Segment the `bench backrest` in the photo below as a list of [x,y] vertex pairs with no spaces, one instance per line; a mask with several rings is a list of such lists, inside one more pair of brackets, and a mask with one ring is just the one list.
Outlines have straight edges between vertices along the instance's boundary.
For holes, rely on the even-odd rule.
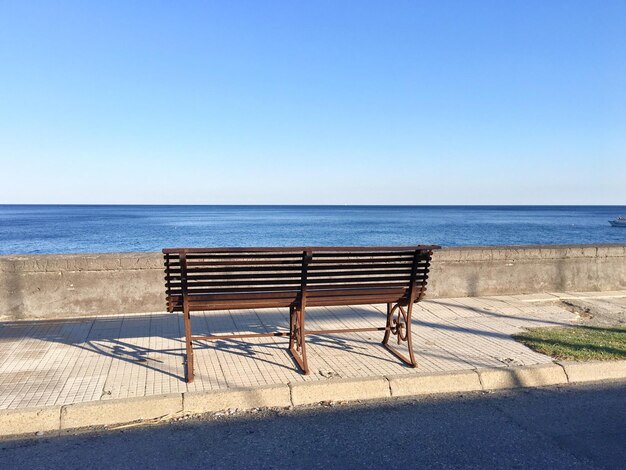
[[275,248],[196,248],[164,249],[167,301],[168,311],[181,311],[186,300],[189,310],[207,310],[276,307],[286,307],[305,303],[310,306],[348,305],[397,302],[406,303],[419,300],[425,293],[432,251],[440,247],[419,245],[406,247],[297,247]]

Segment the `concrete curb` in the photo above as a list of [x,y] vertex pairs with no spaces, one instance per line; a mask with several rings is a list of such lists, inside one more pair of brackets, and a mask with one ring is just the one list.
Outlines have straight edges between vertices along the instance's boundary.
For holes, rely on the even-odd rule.
[[3,410],[0,410],[0,436],[24,434],[32,434],[40,432],[56,431],[60,429],[61,406],[51,406],[49,407]]
[[105,400],[59,406],[6,410],[0,410],[0,437],[64,430],[92,426],[107,426],[188,413],[192,414],[221,411],[230,409],[247,410],[258,408],[301,406],[327,401],[346,401],[369,400],[448,393],[453,393],[555,385],[606,380],[626,379],[626,361],[599,361],[582,363],[563,362],[517,367],[470,370],[427,374],[412,374],[384,377],[372,377],[352,379],[332,379],[324,381],[312,381],[247,388],[200,392],[189,392],[114,400]]
[[61,408],[60,421],[60,429],[71,429],[90,426],[100,426],[111,425],[140,420],[152,419],[180,412],[183,408],[182,395],[175,392],[175,394],[157,395],[124,399],[104,400],[66,405]]
[[183,411],[190,413],[199,413],[214,412],[229,409],[236,409],[243,410],[257,408],[280,407],[286,407],[291,406],[290,387],[286,384],[273,385],[249,388],[195,392],[187,392],[183,393]]
[[626,359],[619,361],[603,361],[581,362],[557,362],[564,370],[570,383],[585,382],[626,378]]
[[477,370],[483,390],[493,390],[526,387],[534,387],[565,384],[568,380],[563,368],[559,364],[549,363],[529,366],[506,368],[481,369]]
[[346,379],[338,379],[322,381],[294,383],[290,384],[291,392],[291,399],[293,406],[297,406],[318,403],[324,401],[349,401],[379,399],[391,397],[390,389],[388,380],[384,377],[367,377],[369,378]]
[[478,391],[482,390],[482,386],[480,381],[479,376],[475,370],[468,370],[466,371],[444,372],[425,375],[409,375],[391,376],[387,377],[390,387],[392,397],[416,396],[430,394]]

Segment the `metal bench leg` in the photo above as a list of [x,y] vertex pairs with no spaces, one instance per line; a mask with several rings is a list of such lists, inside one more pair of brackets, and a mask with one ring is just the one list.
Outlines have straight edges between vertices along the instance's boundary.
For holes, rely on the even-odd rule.
[[387,303],[387,312],[386,327],[383,341],[382,342],[383,345],[387,345],[389,337],[391,332],[392,320],[392,305],[391,303]]
[[290,331],[289,350],[295,360],[305,375],[309,374],[306,352],[304,321],[304,308],[290,307]]
[[[413,304],[411,301],[406,309],[398,303],[393,307],[391,303],[387,305],[387,317],[386,330],[382,344],[395,356],[403,362],[412,367],[417,367],[417,363],[415,359],[412,345],[411,322],[411,317]],[[409,354],[408,358],[389,345],[388,342],[391,332],[397,337],[397,343],[406,342]],[[395,312],[396,318],[393,317]]]
[[189,383],[193,382],[194,378],[193,363],[193,352],[191,334],[191,326],[190,313],[188,309],[184,309],[183,315],[184,315],[185,334],[186,350],[186,381]]

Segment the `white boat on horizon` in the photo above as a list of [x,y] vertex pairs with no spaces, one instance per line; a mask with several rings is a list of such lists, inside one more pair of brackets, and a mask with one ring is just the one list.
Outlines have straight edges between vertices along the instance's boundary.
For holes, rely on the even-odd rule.
[[610,224],[615,227],[626,227],[626,217],[622,216],[618,217],[617,218],[617,219],[609,221]]

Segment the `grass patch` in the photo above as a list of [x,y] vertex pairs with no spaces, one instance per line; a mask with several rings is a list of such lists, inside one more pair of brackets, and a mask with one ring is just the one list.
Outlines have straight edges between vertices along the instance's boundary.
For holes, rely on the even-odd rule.
[[617,326],[610,327],[575,326],[573,327],[541,328],[535,328],[513,336],[514,339],[522,343],[535,351],[558,359],[576,361],[601,360],[611,360],[626,359],[626,327]]

